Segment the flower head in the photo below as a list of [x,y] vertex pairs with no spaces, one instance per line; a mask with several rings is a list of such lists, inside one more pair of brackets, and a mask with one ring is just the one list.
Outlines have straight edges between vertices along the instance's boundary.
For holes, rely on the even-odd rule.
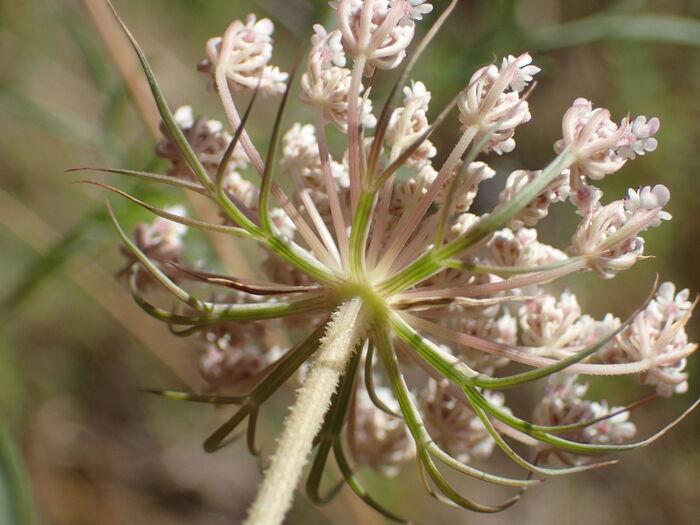
[[273,49],[271,35],[274,29],[272,22],[266,18],[258,20],[254,14],[249,14],[245,22],[236,20],[228,27],[223,37],[216,37],[209,40],[206,45],[207,58],[199,64],[198,69],[215,77],[217,69],[221,69],[233,91],[250,91],[257,88],[264,95],[275,95],[281,93],[284,89],[284,83],[289,75],[280,71],[278,67],[268,65]]
[[529,105],[520,94],[540,69],[530,63],[532,58],[526,53],[517,57],[509,56],[504,58],[500,69],[493,65],[486,66],[474,73],[465,91],[460,96],[458,102],[463,129],[476,128],[478,138],[487,137],[484,151],[493,151],[499,154],[511,152],[515,147],[513,136],[516,127],[530,120]]
[[[168,176],[138,175],[204,195],[224,219],[220,222],[186,218],[176,210],[163,210],[126,195],[159,216],[152,225],[139,225],[134,243],[114,220],[128,251],[129,287],[145,312],[204,341],[201,371],[211,395],[165,393],[179,399],[238,404],[238,411],[206,440],[205,449],[215,451],[240,422],[249,419],[248,445],[254,451],[257,414],[266,401],[284,382],[303,383],[268,473],[283,473],[287,496],[282,497],[265,482],[260,494],[270,494],[280,521],[307,456],[317,447],[306,487],[313,501],[324,501],[318,487],[331,450],[345,480],[366,501],[390,517],[396,517],[367,495],[351,465],[370,466],[394,475],[402,462],[415,459],[436,492],[464,508],[491,513],[513,504],[483,505],[458,494],[446,481],[436,463],[488,482],[523,488],[536,483],[530,476],[502,477],[471,465],[497,447],[531,473],[552,473],[538,464],[542,459],[560,458],[566,473],[601,466],[588,460],[590,455],[633,448],[634,427],[625,411],[583,399],[587,386],[576,383],[576,374],[601,375],[638,374],[664,396],[687,389],[686,359],[695,349],[684,330],[694,306],[687,293],[665,282],[646,305],[624,322],[610,313],[599,321],[583,313],[574,292],[552,293],[545,284],[575,272],[593,271],[609,279],[643,256],[642,232],[672,218],[665,210],[670,193],[662,184],[629,191],[627,197],[603,206],[601,190],[587,183],[619,170],[630,159],[654,149],[658,119],[612,122],[609,111],[578,98],[563,117],[563,138],[555,145],[556,157],[541,170],[515,170],[504,180],[497,207],[483,214],[473,206],[482,182],[501,178],[478,154],[513,150],[515,128],[531,118],[524,91],[539,70],[527,52],[479,69],[455,100],[461,124],[457,143],[438,165],[437,147],[427,139],[454,106],[429,119],[430,90],[422,81],[404,85],[411,69],[404,72],[375,120],[365,77],[401,64],[416,25],[433,7],[420,0],[339,0],[333,3],[339,28],[331,31],[316,25],[299,95],[313,121],[282,128],[282,113],[289,100],[287,76],[267,64],[272,54],[272,22],[252,16],[229,25],[222,38],[209,40],[202,69],[213,75],[231,130],[182,108],[173,114],[161,103],[164,134],[156,151],[171,163]],[[181,242],[185,226],[256,242],[264,254],[252,275],[220,275],[183,262],[188,247]],[[246,130],[248,110],[241,119],[234,92],[272,95],[284,92],[264,159]],[[582,219],[566,252],[540,241],[535,227],[556,205],[569,199]],[[509,409],[510,387],[549,377],[532,423],[519,418]],[[267,335],[291,327],[295,342],[265,352]],[[533,463],[510,448],[503,435],[537,447]],[[177,299],[181,306],[173,308],[143,282],[144,274]],[[163,97],[147,63],[142,59],[157,101]],[[515,374],[506,365],[515,362],[532,368]],[[192,291],[203,287],[209,294],[206,301]],[[212,294],[210,290],[224,287],[227,294]]]

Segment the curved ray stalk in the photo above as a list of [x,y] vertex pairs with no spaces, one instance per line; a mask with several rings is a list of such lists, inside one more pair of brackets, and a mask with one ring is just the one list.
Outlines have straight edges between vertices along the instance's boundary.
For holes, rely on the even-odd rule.
[[497,444],[506,455],[523,468],[534,473],[550,476],[566,475],[616,464],[619,460],[613,460],[564,468],[551,468],[541,467],[524,459],[513,450],[505,441],[494,427],[490,420],[485,413],[476,403],[472,402],[471,407],[480,419],[486,429]]
[[399,369],[397,359],[386,332],[376,330],[374,338],[389,376],[405,421],[410,430],[417,447],[419,454],[424,454],[432,465],[432,460],[428,455],[433,454],[450,467],[460,472],[476,479],[506,486],[524,487],[539,483],[539,480],[527,480],[507,478],[487,473],[458,461],[453,458],[439,448],[432,439],[426,429],[419,412],[411,397],[404,379]]
[[129,278],[129,287],[133,298],[139,307],[153,317],[172,325],[197,325],[197,328],[202,328],[219,322],[263,320],[314,312],[326,307],[325,300],[318,296],[298,301],[288,302],[254,303],[248,304],[226,303],[209,303],[221,307],[220,311],[211,312],[207,315],[192,315],[180,314],[159,308],[151,304],[142,297],[136,284],[136,272],[136,265]]
[[261,182],[258,201],[258,211],[262,228],[269,234],[273,234],[275,230],[269,216],[269,200],[272,181],[273,164],[278,146],[282,116],[288,100],[289,92],[295,76],[299,63],[299,56],[291,72],[279,105],[275,118],[270,139]]
[[315,204],[310,196],[310,190],[304,188],[298,194],[318,234],[326,249],[327,253],[316,253],[327,266],[336,271],[339,271],[342,265],[342,259],[331,233],[328,229]]
[[[234,102],[228,83],[226,75],[226,62],[220,58],[229,55],[233,48],[233,36],[231,33],[232,26],[229,26],[223,35],[219,55],[219,59],[216,65],[214,77],[217,91],[232,129],[237,130],[240,128],[242,122]],[[251,163],[259,174],[262,176],[265,169],[262,158],[247,132],[242,128],[242,133],[240,138],[243,148]]]
[[[523,348],[497,343],[441,326],[421,318],[402,312],[402,316],[410,320],[412,326],[432,336],[448,340],[463,346],[480,350],[489,354],[507,358],[513,361],[539,368],[556,365],[562,361],[560,360],[530,354],[528,347]],[[591,375],[630,375],[646,371],[657,366],[664,366],[675,362],[693,353],[694,348],[690,344],[688,348],[652,357],[648,357],[639,361],[628,363],[611,364],[581,363],[571,364],[564,370],[568,373]]]
[[[563,433],[581,429],[612,418],[622,413],[627,412],[659,397],[657,394],[652,394],[644,398],[601,416],[593,419],[572,424],[553,427],[548,427],[549,432],[556,433]],[[496,431],[524,444],[532,447],[537,446],[538,441],[530,436],[514,428],[509,426],[498,420],[489,421]],[[402,342],[400,346],[404,354],[411,359],[427,373],[431,377],[437,381],[444,379],[444,376],[409,348],[406,343]],[[467,398],[462,388],[454,382],[450,382],[447,387],[453,397],[461,403],[473,410],[475,407]]]
[[347,263],[348,257],[348,238],[346,225],[342,207],[336,189],[336,185],[332,173],[332,168],[321,108],[314,110],[316,135],[326,192],[328,198],[332,221],[334,228],[338,247],[342,261]]
[[316,285],[303,286],[291,285],[287,285],[264,281],[220,275],[206,272],[201,272],[189,269],[173,262],[169,262],[169,265],[179,270],[188,276],[207,283],[232,288],[253,295],[263,296],[295,294],[300,293],[323,293],[323,287]]
[[313,332],[310,336],[286,353],[276,364],[272,372],[254,389],[236,414],[210,435],[204,443],[204,449],[209,452],[217,450],[223,441],[248,414],[252,410],[256,410],[283,384],[294,374],[297,370],[317,349],[326,325],[323,324]]
[[606,444],[602,445],[579,443],[556,436],[549,433],[551,427],[532,424],[504,411],[492,404],[473,387],[464,386],[465,394],[472,400],[475,405],[480,407],[491,416],[545,443],[567,451],[586,454],[595,453],[607,453],[625,451],[649,445],[658,439],[679,423],[700,404],[700,399],[697,400],[679,416],[650,437],[636,442],[617,445]]
[[393,417],[402,418],[402,416],[387,406],[381,399],[376,391],[373,371],[374,349],[374,345],[368,341],[364,365],[364,381],[367,393],[373,404],[379,409],[385,413]]
[[378,203],[373,216],[373,224],[371,232],[371,237],[366,257],[368,266],[373,269],[378,260],[381,243],[386,234],[386,230],[389,220],[391,201],[394,189],[394,177],[392,176],[387,180],[383,186],[376,191],[379,193]]
[[[416,231],[422,219],[450,174],[465,151],[476,135],[475,127],[469,127],[462,135],[438,173],[435,179],[421,199],[415,206],[404,212],[388,244],[384,255],[378,265],[378,271],[383,274],[387,273],[389,269],[412,233]],[[432,130],[431,126],[428,131]]]
[[532,272],[522,276],[495,282],[458,287],[425,286],[407,290],[396,295],[399,297],[430,297],[436,294],[445,297],[471,297],[490,296],[502,292],[510,291],[517,288],[523,288],[528,286],[545,284],[577,271],[586,266],[585,258],[567,260],[567,264],[559,265]]
[[387,294],[392,294],[404,291],[444,268],[446,261],[458,256],[508,222],[549,185],[551,181],[572,163],[574,158],[569,149],[565,149],[543,170],[541,174],[526,186],[512,201],[493,213],[484,217],[469,231],[435,251],[428,252],[387,280],[380,285],[380,292]]
[[193,191],[201,195],[208,196],[207,191],[199,184],[171,176],[148,172],[133,170],[113,168],[86,167],[65,170],[65,173],[88,171],[94,171],[128,176],[151,182],[179,187],[184,190]]
[[337,392],[331,402],[331,407],[327,414],[322,428],[317,437],[318,442],[316,455],[308,475],[306,485],[306,493],[313,502],[323,505],[331,501],[342,487],[343,482],[337,483],[324,497],[320,493],[320,482],[331,450],[336,442],[340,440],[340,436],[352,395],[356,373],[360,358],[360,352],[357,352],[352,358],[341,381]]
[[389,511],[373,499],[362,485],[354,474],[350,465],[345,456],[340,442],[336,442],[333,449],[336,462],[346,482],[357,496],[361,499],[368,505],[387,518],[393,521],[401,523],[408,523],[406,520]]
[[190,227],[205,231],[234,235],[238,237],[253,239],[258,239],[254,235],[241,228],[209,223],[200,220],[174,214],[158,208],[136,198],[122,190],[107,184],[96,181],[86,180],[75,181],[77,183],[94,185],[106,189],[123,197],[156,215],[171,221]]

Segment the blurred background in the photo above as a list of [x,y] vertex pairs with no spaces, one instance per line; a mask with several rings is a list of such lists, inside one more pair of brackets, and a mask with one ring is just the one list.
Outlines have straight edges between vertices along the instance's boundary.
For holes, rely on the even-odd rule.
[[[119,32],[96,0],[0,0],[0,350],[0,524],[30,523],[27,508],[34,507],[39,524],[221,524],[241,521],[258,482],[259,464],[239,442],[212,455],[202,452],[201,441],[231,412],[155,398],[139,391],[143,388],[183,388],[196,381],[197,343],[172,337],[163,326],[140,312],[113,276],[123,265],[114,231],[107,223],[102,190],[70,183],[82,177],[64,170],[88,166],[157,170],[164,167],[154,154],[153,120],[145,122],[135,101],[152,113],[148,99],[138,94],[145,87]],[[624,318],[647,294],[656,273],[695,294],[700,290],[698,226],[700,203],[700,3],[696,0],[640,0],[571,2],[560,0],[463,0],[413,75],[433,91],[432,109],[439,108],[464,86],[475,69],[503,55],[530,51],[543,70],[530,100],[533,121],[517,130],[518,148],[505,158],[492,159],[497,172],[542,167],[552,155],[552,143],[560,137],[560,116],[576,97],[587,97],[619,119],[627,113],[661,117],[659,148],[603,182],[607,202],[623,196],[627,187],[663,183],[670,189],[672,222],[646,233],[646,253],[655,255],[609,282],[588,274],[566,282],[592,315],[610,311]],[[622,455],[622,463],[599,471],[546,481],[508,511],[490,517],[451,509],[432,500],[423,490],[413,465],[389,481],[368,471],[364,478],[380,502],[419,523],[693,524],[700,515],[700,417],[695,413],[655,445]],[[207,38],[220,34],[230,20],[254,12],[276,22],[274,63],[288,71],[300,43],[307,41],[312,22],[330,22],[330,11],[324,0],[207,1],[203,0],[115,0],[116,5],[145,50],[173,107],[191,103],[197,112],[223,118],[214,96],[205,90],[206,79],[194,70]],[[345,489],[330,505],[318,509],[299,496],[288,523],[379,524],[386,522]],[[643,436],[673,418],[699,395],[700,358],[690,360],[690,394],[656,401],[632,414]],[[591,394],[608,396],[613,403],[626,404],[645,393],[633,378],[593,384]],[[273,399],[261,425],[262,442],[269,453],[291,394],[287,392]],[[181,201],[179,194],[108,176],[100,177],[159,205]],[[544,239],[564,247],[576,224],[571,213],[562,213],[542,222]],[[148,217],[134,206],[108,197],[128,228]],[[506,491],[464,482],[464,492],[494,503],[508,496]],[[456,122],[442,127],[434,142],[444,150],[456,139]],[[203,253],[219,253],[229,265],[237,256],[230,245],[203,246]],[[477,204],[488,210],[503,180],[499,179]],[[689,325],[691,341],[700,338],[700,320]],[[251,129],[255,139],[264,143],[267,126]],[[287,118],[305,118],[295,108]]]

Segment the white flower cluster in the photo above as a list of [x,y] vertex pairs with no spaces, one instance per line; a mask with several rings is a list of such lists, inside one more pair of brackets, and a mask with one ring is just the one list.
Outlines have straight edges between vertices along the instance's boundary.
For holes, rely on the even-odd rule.
[[676,293],[674,285],[668,281],[660,285],[656,295],[647,306],[613,342],[602,349],[598,356],[606,363],[619,363],[648,362],[650,366],[641,374],[642,383],[656,386],[658,394],[665,396],[685,393],[688,388],[686,366],[686,355],[695,345],[689,343],[685,327],[690,317],[694,304],[689,301],[689,290],[685,289]]
[[645,116],[638,116],[631,125],[626,117],[618,126],[610,117],[610,112],[602,107],[594,109],[590,100],[578,98],[565,114],[562,123],[563,138],[554,144],[555,151],[561,152],[566,148],[572,148],[577,159],[571,168],[572,186],[578,188],[581,177],[600,179],[619,170],[627,160],[656,149],[657,143],[653,136],[659,129],[659,118],[652,118],[648,122]]
[[[583,399],[588,389],[588,384],[577,383],[577,375],[560,373],[549,377],[544,390],[544,396],[534,411],[534,421],[541,425],[573,425],[599,419],[596,423],[567,433],[567,437],[580,443],[593,444],[619,444],[629,440],[635,436],[636,428],[634,424],[628,421],[630,412],[625,411],[606,417],[620,410],[621,407],[608,407],[606,401],[596,402]],[[581,457],[548,448],[545,452],[557,454],[566,463],[583,463]]]
[[[303,103],[312,106],[323,122],[332,124],[342,131],[346,131],[348,123],[347,119],[351,81],[351,70],[342,66],[346,61],[344,53],[340,44],[340,32],[336,30],[327,35],[324,27],[317,24],[315,28],[316,33],[312,38],[313,47],[308,59],[307,70],[301,77],[301,91],[300,98]],[[371,99],[364,100],[360,98],[358,103],[361,108],[361,114],[360,121],[365,128],[372,128],[376,124],[376,120],[372,113]]]
[[288,75],[280,71],[278,67],[268,65],[273,49],[271,35],[274,29],[273,23],[267,17],[258,21],[255,15],[249,14],[245,22],[236,20],[228,27],[223,37],[216,37],[209,40],[206,45],[207,58],[199,64],[198,69],[215,77],[218,68],[222,68],[229,85],[234,92],[256,89],[264,96],[270,96],[283,93]]
[[605,278],[613,277],[618,272],[629,268],[643,255],[644,241],[638,234],[650,227],[660,225],[662,220],[669,220],[672,216],[663,210],[670,197],[668,189],[662,185],[657,185],[652,188],[646,187],[637,191],[630,189],[627,199],[615,201],[605,206],[595,203],[590,206],[572,238],[572,243],[568,250],[571,255],[588,257],[590,261],[589,266]]
[[[416,81],[409,87],[404,87],[404,105],[395,109],[391,116],[385,139],[386,145],[390,152],[388,157],[392,162],[415,141],[419,139],[429,126],[427,115],[431,95],[422,82]],[[407,165],[419,170],[429,164],[431,158],[435,156],[437,151],[434,145],[428,140],[423,140],[407,161]]]
[[[525,226],[534,226],[542,219],[548,215],[550,204],[564,201],[570,196],[568,171],[564,171],[549,184],[545,191],[521,210],[508,224],[511,229],[517,230]],[[531,182],[540,175],[542,171],[516,170],[508,176],[504,190],[499,195],[499,205],[503,206],[517,197],[520,192]]]
[[429,13],[433,7],[420,0],[374,0],[371,4],[372,13],[366,13],[362,2],[357,0],[338,0],[329,4],[337,10],[339,29],[342,36],[341,42],[347,53],[354,57],[364,56],[366,60],[364,70],[365,76],[371,76],[376,69],[392,69],[398,66],[406,55],[406,49],[413,39],[415,28],[414,20],[421,20],[423,14]]
[[526,53],[517,57],[509,56],[504,58],[500,69],[493,64],[480,69],[473,75],[465,92],[460,95],[458,102],[460,113],[460,120],[464,128],[474,126],[478,129],[477,140],[484,136],[488,137],[483,151],[493,151],[499,154],[511,152],[515,147],[514,132],[516,127],[529,121],[531,117],[527,101],[522,96],[522,92],[540,68],[531,64],[532,58]]

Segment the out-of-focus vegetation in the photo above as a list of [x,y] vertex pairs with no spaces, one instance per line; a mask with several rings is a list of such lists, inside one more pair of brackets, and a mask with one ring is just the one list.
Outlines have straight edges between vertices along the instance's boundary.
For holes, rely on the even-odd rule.
[[[63,172],[83,165],[155,170],[162,166],[153,153],[154,141],[136,108],[108,45],[118,41],[111,18],[99,28],[84,6],[100,0],[0,1],[0,197],[0,420],[10,431],[0,450],[0,522],[31,523],[22,510],[31,500],[22,470],[26,467],[41,524],[224,524],[240,520],[257,484],[258,462],[237,445],[207,456],[198,445],[228,412],[148,397],[139,388],[180,387],[196,380],[196,344],[172,337],[162,325],[143,316],[112,277],[121,266],[116,237],[106,220],[102,192],[70,183],[80,177]],[[574,98],[582,96],[622,117],[626,112],[660,117],[659,149],[603,182],[607,201],[620,197],[629,186],[663,183],[671,190],[673,222],[647,233],[647,252],[656,256],[608,282],[587,273],[570,284],[591,312],[626,315],[648,292],[655,274],[700,292],[698,228],[700,203],[700,3],[695,0],[558,1],[554,0],[463,0],[413,76],[433,90],[434,109],[450,99],[476,68],[505,54],[530,50],[543,71],[530,99],[533,122],[519,130],[517,151],[493,163],[500,174],[517,166],[535,169],[545,164],[560,133],[560,117]],[[692,524],[700,513],[700,491],[698,487],[700,418],[696,413],[653,447],[624,455],[621,465],[564,479],[553,479],[529,493],[512,509],[495,516],[479,516],[445,508],[425,494],[412,467],[392,481],[367,473],[370,485],[389,506],[424,523]],[[116,5],[147,52],[172,105],[191,104],[200,112],[223,118],[214,96],[203,89],[207,81],[194,70],[207,38],[220,33],[229,21],[253,11],[276,22],[276,63],[290,68],[297,47],[308,39],[311,22],[323,22],[331,15],[324,0],[273,0],[222,2],[199,0],[116,0]],[[319,510],[300,499],[289,523],[384,523],[345,490],[335,502]],[[691,392],[684,398],[657,401],[633,414],[642,432],[661,426],[699,394],[700,358],[691,359]],[[593,386],[621,404],[640,396],[633,379]],[[178,192],[158,193],[147,185],[121,180],[133,193],[158,203],[178,202]],[[544,222],[550,239],[567,240],[575,225],[565,214]],[[269,450],[288,398],[268,410],[263,440]],[[135,207],[110,197],[120,217],[130,225],[147,217]],[[490,502],[503,499],[491,486],[473,485],[471,490]],[[456,126],[443,126],[435,141],[444,144],[455,138]],[[232,255],[231,246],[224,244],[208,251]],[[695,341],[700,337],[699,320],[688,330]],[[138,71],[125,71],[127,81],[140,82]],[[8,440],[11,433],[24,459],[22,463]],[[265,125],[251,131],[264,142]],[[296,108],[288,118],[304,118]]]

